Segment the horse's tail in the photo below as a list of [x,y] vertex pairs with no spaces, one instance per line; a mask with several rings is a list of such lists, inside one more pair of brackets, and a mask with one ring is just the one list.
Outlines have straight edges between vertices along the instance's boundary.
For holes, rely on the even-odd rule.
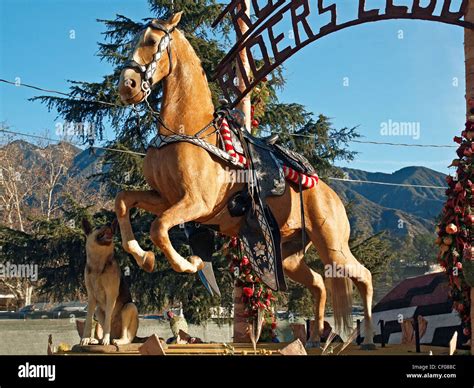
[[342,337],[346,337],[352,330],[353,323],[352,320],[352,289],[353,287],[351,279],[347,277],[327,277],[326,279],[327,287],[330,291],[334,316],[335,331]]

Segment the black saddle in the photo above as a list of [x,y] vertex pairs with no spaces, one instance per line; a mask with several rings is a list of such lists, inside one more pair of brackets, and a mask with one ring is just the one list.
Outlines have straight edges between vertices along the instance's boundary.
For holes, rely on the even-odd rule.
[[279,134],[273,134],[267,137],[261,138],[256,137],[245,131],[238,129],[243,132],[243,136],[245,140],[257,147],[268,151],[277,159],[278,159],[281,165],[287,166],[302,174],[311,175],[315,174],[316,172],[310,162],[302,155],[279,144],[276,144],[279,138]]
[[239,119],[241,115],[234,113],[226,117],[234,136],[235,148],[243,152],[248,162],[248,181],[245,189],[232,197],[228,204],[229,213],[233,216],[244,217],[244,221],[239,233],[246,254],[250,261],[255,272],[267,286],[274,290],[286,290],[287,288],[282,266],[280,230],[275,218],[266,202],[266,197],[284,195],[286,184],[282,166],[288,166],[301,173],[312,175],[315,171],[307,159],[295,152],[275,143],[279,136],[275,134],[265,138],[257,138],[243,129]]

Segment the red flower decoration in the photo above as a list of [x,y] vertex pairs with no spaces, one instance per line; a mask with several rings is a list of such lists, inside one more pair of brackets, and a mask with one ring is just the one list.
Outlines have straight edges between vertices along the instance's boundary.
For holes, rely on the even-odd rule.
[[273,312],[275,309],[274,303],[275,299],[270,297],[272,294],[268,287],[256,274],[252,269],[250,260],[247,256],[243,256],[238,248],[241,245],[237,237],[223,244],[224,254],[232,262],[229,267],[231,272],[236,266],[242,270],[233,272],[236,287],[240,287],[242,292],[241,300],[245,307],[244,315],[249,322],[254,322],[260,312],[264,313],[265,320],[263,325],[267,327],[267,331],[263,330],[261,338],[265,341],[275,337],[275,325],[270,325],[275,321]]
[[254,290],[252,288],[248,287],[243,287],[243,292],[245,296],[249,298],[254,294]]

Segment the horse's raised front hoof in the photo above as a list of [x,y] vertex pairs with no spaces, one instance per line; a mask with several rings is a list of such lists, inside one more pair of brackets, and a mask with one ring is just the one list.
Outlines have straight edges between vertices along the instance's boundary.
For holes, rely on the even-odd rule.
[[376,350],[376,345],[373,343],[368,343],[364,344],[364,343],[360,345],[360,349],[362,350],[373,351],[371,350]]
[[189,257],[188,256],[188,261],[196,268],[195,272],[202,270],[204,267],[204,263],[200,257],[194,255]]
[[141,268],[147,272],[151,273],[152,272],[153,272],[155,264],[155,256],[153,252],[149,251],[147,251],[143,257]]

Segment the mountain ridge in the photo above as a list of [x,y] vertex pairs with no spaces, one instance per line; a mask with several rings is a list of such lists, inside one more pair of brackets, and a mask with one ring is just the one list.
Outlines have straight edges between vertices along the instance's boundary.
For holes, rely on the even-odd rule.
[[[364,231],[368,233],[376,233],[388,228],[397,235],[402,235],[433,232],[436,218],[440,213],[445,200],[445,189],[402,186],[383,185],[338,181],[331,181],[330,185],[340,196],[346,204],[350,204],[349,215],[352,228]],[[358,169],[342,168],[348,179],[378,182],[400,185],[412,185],[446,187],[445,174],[422,166],[408,166],[392,173],[370,172]]]
[[[327,183],[333,188],[347,206],[352,230],[357,233],[373,234],[387,230],[400,237],[422,233],[433,233],[436,218],[440,213],[445,201],[445,191],[441,189],[384,185],[331,180]],[[101,161],[104,152],[99,150],[93,153],[88,150],[83,150],[69,143],[61,143],[49,145],[44,148],[22,140],[16,140],[2,147],[13,147],[15,151],[23,153],[19,159],[29,167],[33,164],[45,162],[44,158],[45,150],[53,151],[61,146],[72,154],[67,167],[69,177],[86,177],[104,170]],[[442,173],[423,166],[408,166],[392,173],[370,172],[358,169],[342,168],[347,178],[354,180],[369,181],[402,185],[439,186],[444,187],[446,175]],[[91,182],[89,188],[93,190],[96,186]]]

